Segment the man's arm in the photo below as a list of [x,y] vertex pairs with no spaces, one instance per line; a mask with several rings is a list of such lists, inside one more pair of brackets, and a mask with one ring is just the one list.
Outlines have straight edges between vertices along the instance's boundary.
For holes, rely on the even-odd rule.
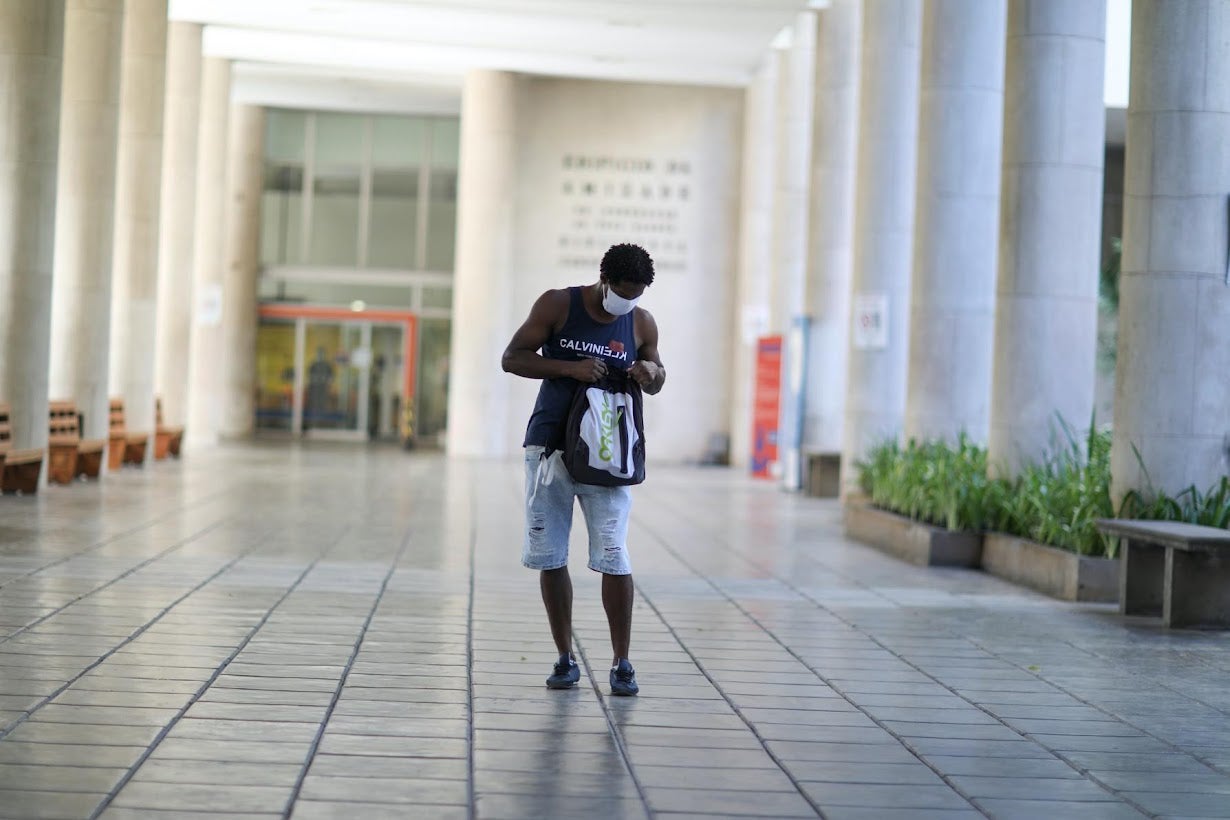
[[534,304],[527,319],[514,334],[502,356],[502,367],[504,371],[527,378],[540,379],[568,377],[589,383],[595,382],[607,372],[605,362],[593,359],[583,359],[579,361],[564,361],[545,358],[538,352],[556,330],[564,324],[569,306],[568,292],[563,290],[551,290],[544,293]]
[[655,320],[649,312],[637,307],[635,316],[636,322],[636,332],[639,342],[637,353],[637,360],[629,369],[629,373],[640,385],[645,392],[652,395],[661,391],[665,381],[665,370],[658,353],[658,331]]

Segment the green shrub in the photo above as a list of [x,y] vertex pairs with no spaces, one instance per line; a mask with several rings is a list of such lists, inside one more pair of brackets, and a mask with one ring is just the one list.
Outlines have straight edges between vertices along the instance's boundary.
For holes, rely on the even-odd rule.
[[1194,484],[1173,497],[1154,490],[1146,470],[1145,475],[1149,488],[1144,494],[1133,490],[1126,493],[1118,517],[1151,520],[1178,521],[1226,529],[1230,529],[1230,476],[1225,476],[1205,493],[1201,493]]
[[1118,541],[1098,533],[1095,522],[1102,518],[1127,518],[1182,521],[1230,529],[1230,475],[1203,494],[1194,485],[1173,498],[1150,488],[1146,493],[1129,492],[1116,513],[1110,493],[1110,456],[1112,436],[1109,430],[1098,431],[1092,423],[1082,442],[1064,425],[1068,446],[1040,464],[1030,466],[1012,481],[987,479],[987,451],[962,435],[955,445],[937,441],[881,444],[860,465],[860,485],[875,506],[933,525],[953,530],[1002,532],[1090,556],[1115,557]]
[[904,448],[892,441],[873,448],[866,461],[860,463],[860,485],[875,505],[926,523],[952,530],[981,531],[988,528],[992,517],[1002,502],[1003,488],[987,477],[987,452],[962,435],[955,446],[937,441],[919,443],[911,440]]
[[1117,543],[1097,532],[1096,519],[1114,517],[1114,507],[1110,495],[1110,461],[1111,431],[1098,431],[1091,425],[1082,447],[1067,428],[1069,446],[1042,463],[1029,466],[1012,482],[1004,512],[996,522],[997,530],[1085,555],[1113,557]]

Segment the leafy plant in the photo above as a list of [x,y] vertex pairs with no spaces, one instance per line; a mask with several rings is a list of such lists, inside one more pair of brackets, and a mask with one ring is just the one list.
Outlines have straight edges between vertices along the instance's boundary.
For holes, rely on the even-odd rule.
[[1084,555],[1114,557],[1118,542],[1098,533],[1096,519],[1114,517],[1114,506],[1110,496],[1110,464],[1111,434],[1109,430],[1099,431],[1092,421],[1083,442],[1078,440],[1069,426],[1060,420],[1069,445],[1040,464],[1032,465],[1023,470],[1013,483],[1009,500],[997,528],[1008,533]]
[[987,454],[985,449],[972,443],[963,433],[955,445],[939,441],[918,442],[912,440],[903,447],[894,442],[887,442],[873,449],[861,466],[860,481],[862,488],[875,505],[923,522],[953,530],[986,530],[1003,490],[987,476]]
[[1178,521],[1207,526],[1230,529],[1230,476],[1224,476],[1207,491],[1202,494],[1194,484],[1172,497],[1156,489],[1139,453],[1133,444],[1133,450],[1146,481],[1147,489],[1144,493],[1133,490],[1126,493],[1118,517],[1151,520]]
[[1116,237],[1111,240],[1110,249],[1099,272],[1099,313],[1097,347],[1097,364],[1101,372],[1113,374],[1116,368],[1119,306],[1120,291],[1119,287],[1122,253],[1122,240]]
[[954,445],[940,441],[897,443],[891,440],[874,448],[860,465],[860,485],[874,505],[923,522],[953,530],[1002,532],[1086,555],[1115,557],[1118,541],[1098,533],[1096,520],[1114,517],[1182,521],[1230,529],[1230,475],[1202,494],[1194,485],[1173,497],[1157,491],[1142,466],[1148,488],[1145,493],[1129,492],[1116,512],[1110,493],[1110,458],[1112,438],[1111,430],[1098,430],[1093,421],[1082,438],[1060,419],[1067,445],[1040,463],[1031,465],[1010,481],[987,478],[987,451],[962,434]]

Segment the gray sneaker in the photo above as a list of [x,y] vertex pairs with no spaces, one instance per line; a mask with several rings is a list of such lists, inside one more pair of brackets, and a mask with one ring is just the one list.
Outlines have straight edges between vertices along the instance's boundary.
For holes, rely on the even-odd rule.
[[634,668],[626,658],[621,658],[617,666],[610,669],[610,680],[611,694],[617,696],[635,696],[639,691],[639,687],[636,681]]

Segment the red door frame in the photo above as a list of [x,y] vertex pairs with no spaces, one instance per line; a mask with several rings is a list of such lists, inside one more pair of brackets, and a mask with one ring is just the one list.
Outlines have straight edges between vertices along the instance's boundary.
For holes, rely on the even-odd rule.
[[341,308],[280,304],[263,304],[258,307],[261,319],[332,321],[351,323],[368,322],[384,324],[399,324],[403,326],[404,385],[405,405],[412,407],[415,395],[417,328],[418,317],[413,312],[382,309],[368,309],[357,311]]

